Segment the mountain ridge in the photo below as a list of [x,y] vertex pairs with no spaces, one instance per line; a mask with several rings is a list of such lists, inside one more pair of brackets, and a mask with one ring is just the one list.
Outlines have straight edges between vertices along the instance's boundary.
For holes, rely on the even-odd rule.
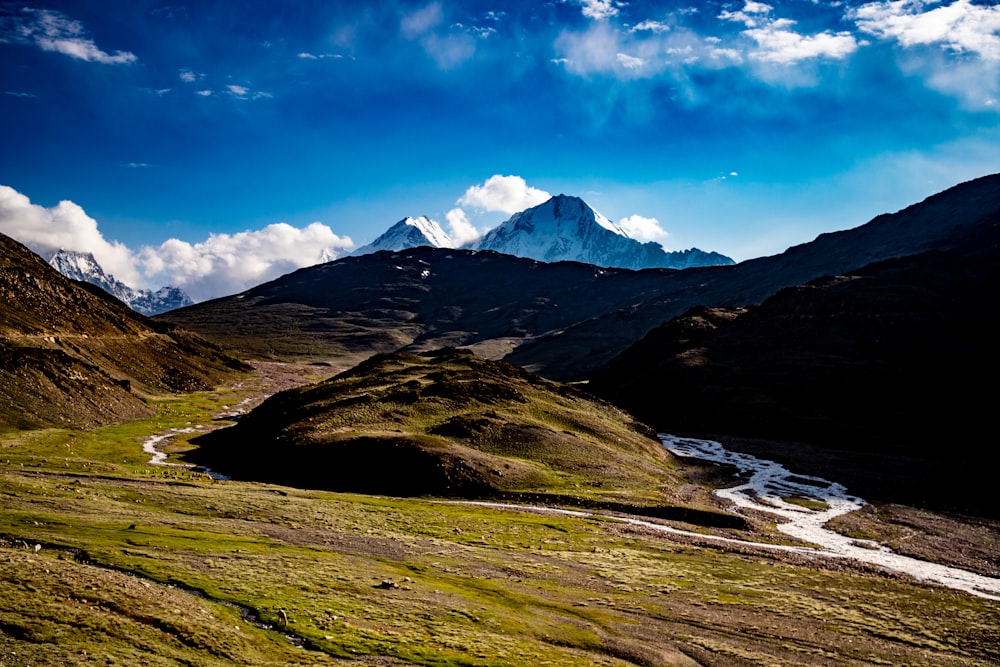
[[147,394],[209,389],[235,371],[249,368],[200,337],[163,322],[149,320],[97,286],[67,279],[32,251],[7,236],[0,234],[0,349],[0,430],[48,427],[90,427],[149,415],[153,411],[144,398]]
[[136,311],[144,315],[150,316],[193,304],[193,300],[179,287],[165,286],[155,291],[130,287],[119,280],[113,275],[106,272],[100,265],[92,253],[59,249],[47,258],[49,264],[63,275],[71,279],[89,283],[98,286]]
[[621,227],[598,212],[579,197],[560,194],[552,197],[543,203],[516,213],[475,241],[464,245],[456,243],[435,221],[425,216],[400,220],[373,241],[350,254],[356,256],[384,250],[396,252],[422,246],[474,250],[490,250],[519,257],[548,262],[575,261],[608,268],[685,268],[700,266],[733,264],[733,260],[716,252],[707,252],[696,248],[680,251],[667,251],[658,243],[651,241],[644,243],[630,237]]

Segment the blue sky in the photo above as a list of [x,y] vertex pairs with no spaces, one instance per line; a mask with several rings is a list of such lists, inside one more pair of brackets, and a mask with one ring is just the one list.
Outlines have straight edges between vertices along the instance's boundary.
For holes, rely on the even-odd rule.
[[676,250],[695,246],[741,259],[778,252],[830,230],[851,227],[970,178],[1000,171],[1000,5],[972,0],[861,2],[618,2],[611,0],[356,3],[110,0],[42,3],[0,1],[0,122],[5,130],[0,171],[0,229],[39,249],[57,245],[94,250],[99,260],[134,285],[174,282],[205,299],[285,271],[363,245],[402,217],[422,215],[481,231],[549,192],[579,195],[612,220],[631,220],[637,235]]

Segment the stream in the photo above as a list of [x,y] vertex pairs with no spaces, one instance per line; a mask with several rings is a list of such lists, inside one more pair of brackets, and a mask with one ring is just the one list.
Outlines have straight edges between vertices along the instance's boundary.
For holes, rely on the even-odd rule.
[[[855,511],[867,505],[863,499],[848,494],[844,486],[821,478],[796,474],[775,462],[727,450],[718,442],[659,434],[664,446],[679,457],[692,458],[735,467],[746,481],[738,486],[716,490],[715,494],[733,503],[736,507],[776,515],[778,531],[817,546],[811,553],[838,558],[845,558],[878,566],[884,569],[907,574],[919,580],[934,583],[993,600],[1000,600],[1000,579],[988,577],[963,570],[902,555],[875,541],[854,539],[826,528],[825,524],[835,517]],[[786,502],[789,497],[806,499],[812,507]]]
[[[849,494],[844,486],[821,478],[793,473],[778,463],[746,454],[728,451],[720,442],[659,434],[662,444],[675,455],[735,467],[745,482],[737,486],[715,490],[714,494],[731,502],[738,508],[767,513],[776,517],[778,531],[816,547],[771,544],[697,533],[631,517],[607,516],[590,512],[538,506],[523,506],[501,503],[466,501],[462,503],[493,508],[540,512],[585,518],[608,518],[659,532],[696,538],[700,540],[815,556],[849,559],[907,575],[919,580],[966,592],[984,598],[1000,601],[1000,579],[895,553],[890,548],[875,541],[851,538],[827,528],[826,524],[835,517],[861,509],[867,502]],[[156,446],[175,435],[199,429],[186,428],[172,430],[145,438],[142,450],[151,455],[150,464],[180,467],[203,472],[218,480],[229,480],[226,476],[206,468],[166,462],[166,454]],[[786,498],[805,499],[807,505],[786,502]]]

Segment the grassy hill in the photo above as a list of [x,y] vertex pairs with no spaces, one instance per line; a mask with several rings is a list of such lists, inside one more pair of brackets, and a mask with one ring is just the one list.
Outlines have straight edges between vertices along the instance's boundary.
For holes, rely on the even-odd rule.
[[509,364],[480,359],[467,350],[445,349],[424,354],[380,354],[329,380],[276,394],[234,425],[199,439],[191,460],[239,477],[303,487],[390,494],[477,497],[508,497],[547,494],[584,501],[659,504],[676,502],[679,477],[671,458],[649,430],[618,409],[564,385],[541,379]]

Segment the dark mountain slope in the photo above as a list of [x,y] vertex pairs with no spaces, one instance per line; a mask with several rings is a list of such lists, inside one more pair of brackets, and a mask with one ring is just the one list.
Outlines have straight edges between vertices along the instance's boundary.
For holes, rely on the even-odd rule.
[[0,234],[0,429],[54,426],[91,426],[144,415],[152,412],[138,394],[151,391],[181,391],[210,388],[242,364],[195,335],[143,317],[95,286],[67,279],[24,246]]
[[502,358],[554,379],[580,379],[607,363],[655,327],[697,305],[736,306],[758,303],[780,290],[821,276],[841,274],[878,260],[909,255],[933,248],[945,249],[1000,219],[1000,174],[963,184],[897,213],[879,217],[858,228],[826,235],[776,256],[749,261],[735,266],[645,270],[607,269],[571,262],[545,263],[496,253],[424,248],[344,258],[327,264],[303,269],[243,293],[164,314],[159,318],[195,331],[220,344],[254,355],[321,357],[402,350],[417,351],[446,346],[468,346],[490,358]]
[[740,306],[758,303],[783,288],[802,284],[821,276],[842,274],[877,261],[919,253],[931,249],[949,249],[963,243],[968,236],[979,232],[1000,221],[1000,174],[994,174],[958,185],[896,213],[880,215],[861,227],[821,235],[814,241],[793,247],[778,255],[746,261],[732,267],[714,267],[681,271],[664,281],[658,294],[630,308],[581,321],[573,326],[531,342],[513,351],[506,360],[539,371],[549,377],[566,379],[579,378],[603,366],[651,329],[697,305],[722,306]]
[[220,343],[251,354],[284,356],[297,355],[321,357],[348,353],[369,354],[405,349],[412,351],[459,345],[472,346],[487,357],[499,357],[530,338],[651,297],[674,271],[665,268],[638,272],[621,269],[605,269],[573,262],[546,263],[496,253],[422,247],[394,253],[384,251],[303,269],[242,293],[164,314],[158,318],[192,329]]
[[[890,486],[910,502],[954,502],[958,507],[982,509],[995,504],[973,480],[986,481],[980,473],[994,441],[995,380],[1000,370],[1000,325],[996,296],[1000,287],[1000,225],[995,225],[954,247],[876,263],[841,276],[824,278],[784,290],[757,306],[742,310],[698,308],[659,327],[594,376],[590,389],[664,429],[774,438],[814,443],[863,457],[873,453],[892,461],[896,471],[882,468],[853,479],[878,497]],[[851,473],[838,469],[839,479],[851,482]],[[793,456],[797,469],[810,463]]]

